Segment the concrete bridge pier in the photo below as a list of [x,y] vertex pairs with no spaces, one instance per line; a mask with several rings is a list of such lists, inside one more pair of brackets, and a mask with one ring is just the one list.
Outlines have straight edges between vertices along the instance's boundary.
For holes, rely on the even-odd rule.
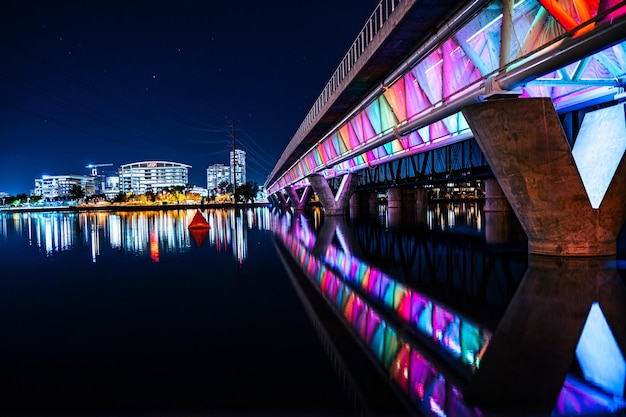
[[485,238],[487,243],[492,244],[508,243],[511,239],[513,225],[517,220],[509,203],[502,189],[496,179],[485,180]]
[[291,186],[285,187],[285,192],[286,192],[290,203],[293,208],[298,211],[302,211],[305,209],[311,193],[312,191],[311,187],[308,186],[303,189],[302,196],[298,196],[297,191]]
[[421,224],[425,222],[425,215],[428,202],[427,193],[425,189],[406,188],[389,188],[387,197],[388,205],[388,222],[391,227],[399,227],[408,225]]
[[367,196],[367,205],[368,213],[372,216],[377,216],[379,211],[379,205],[378,192],[374,191],[375,192],[369,192]]
[[415,202],[416,220],[417,224],[421,226],[426,224],[426,214],[428,206],[429,200],[428,193],[426,189],[422,188],[417,188],[419,189],[415,189]]
[[348,207],[349,201],[358,183],[359,177],[358,173],[348,173],[343,176],[336,196],[333,193],[325,177],[318,174],[313,174],[308,177],[309,183],[321,202],[325,215],[332,216],[345,215],[346,209]]
[[497,99],[467,106],[462,111],[482,151],[506,197],[528,237],[529,253],[560,256],[603,256],[616,254],[616,240],[626,217],[626,130],[623,104],[589,113],[585,117],[572,150],[551,100],[547,98],[516,99]]
[[378,212],[378,200],[376,192],[368,191],[361,191],[357,192],[354,192],[350,199],[349,205],[349,209],[351,217],[355,217],[363,215],[371,216],[375,216]]

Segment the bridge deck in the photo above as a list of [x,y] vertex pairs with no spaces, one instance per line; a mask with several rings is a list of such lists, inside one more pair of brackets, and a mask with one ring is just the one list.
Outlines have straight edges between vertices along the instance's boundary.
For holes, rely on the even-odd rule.
[[326,134],[377,86],[381,84],[386,77],[415,51],[416,47],[438,30],[442,24],[464,4],[456,0],[404,0],[395,8],[390,26],[386,26],[365,49],[356,64],[335,94],[329,101],[314,123],[303,136],[295,135],[289,143],[268,179],[267,184],[272,183],[310,149],[322,136]]

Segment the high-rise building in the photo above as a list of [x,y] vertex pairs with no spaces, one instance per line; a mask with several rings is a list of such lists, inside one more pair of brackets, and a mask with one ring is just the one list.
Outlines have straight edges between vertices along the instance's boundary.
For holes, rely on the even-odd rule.
[[231,183],[230,167],[223,164],[218,163],[210,166],[207,169],[207,188],[209,191],[209,193],[213,193],[213,190],[217,189],[219,184],[223,182]]
[[229,181],[237,186],[242,185],[246,183],[246,154],[244,150],[236,149],[230,152],[230,161],[231,181]]
[[180,163],[164,161],[143,161],[121,165],[119,169],[119,183],[120,191],[126,193],[131,192],[137,195],[146,193],[147,191],[158,192],[166,188],[179,187],[186,187],[188,184],[188,170],[192,166]]

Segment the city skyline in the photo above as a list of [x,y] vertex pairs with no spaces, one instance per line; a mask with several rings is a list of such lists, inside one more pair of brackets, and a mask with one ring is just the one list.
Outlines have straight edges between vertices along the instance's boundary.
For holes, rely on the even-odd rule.
[[[70,176],[95,176],[94,174],[109,176],[118,176],[121,166],[148,161],[146,160],[137,161],[127,162],[117,165],[110,163],[102,163],[88,164],[84,166],[85,173],[71,172],[64,172],[44,174],[39,177],[32,179],[32,187],[27,190],[15,193],[10,193],[0,190],[0,195],[6,194],[14,196],[21,194],[31,195],[36,188],[37,181],[47,177]],[[230,165],[218,162],[209,164],[203,171],[204,175],[204,182],[198,183],[189,182],[189,186],[193,186],[208,189],[207,173],[214,165],[225,165],[230,169]],[[177,163],[187,165],[184,161],[169,161],[162,159],[153,161]],[[246,152],[236,148],[236,151],[244,153],[244,178],[246,178],[245,173],[246,168],[245,161]],[[188,169],[190,179],[193,166]],[[239,179],[238,185],[247,181]],[[227,155],[232,156],[232,151],[227,151]],[[109,169],[101,169],[104,165]],[[260,186],[263,184],[257,184]]]
[[7,0],[0,18],[0,51],[6,64],[0,72],[0,137],[4,146],[0,156],[0,191],[14,194],[28,192],[33,186],[33,178],[63,173],[88,174],[84,166],[99,163],[121,164],[141,160],[169,160],[192,165],[190,183],[204,184],[205,168],[218,159],[226,161],[234,143],[248,153],[248,178],[263,183],[339,63],[378,3],[374,1],[348,0],[338,3],[325,0],[311,4],[245,2],[241,3],[175,2],[56,2]]

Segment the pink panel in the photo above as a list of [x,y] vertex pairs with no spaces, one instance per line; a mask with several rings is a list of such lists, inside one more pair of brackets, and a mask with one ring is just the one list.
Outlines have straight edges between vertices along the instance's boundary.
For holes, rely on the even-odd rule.
[[431,104],[424,92],[420,87],[418,82],[412,72],[405,75],[405,89],[406,111],[407,117],[409,120],[431,106]]
[[444,63],[443,67],[444,73],[444,81],[443,85],[444,91],[444,96],[448,97],[453,94],[460,91],[468,85],[482,77],[479,70],[473,64],[465,54],[462,48],[459,47],[455,40],[451,38],[446,41],[443,46],[443,51]]
[[424,143],[424,141],[418,131],[415,131],[406,136],[406,137],[408,141],[408,147],[411,148],[420,145]]
[[449,135],[450,133],[441,120],[430,125],[430,137],[431,141],[444,137]]
[[[613,12],[608,14],[607,17],[602,20],[602,22],[611,22],[615,19],[626,14],[626,4]],[[600,2],[599,8],[598,12],[601,13],[619,4],[621,0],[605,0]]]
[[455,79],[454,62],[452,59],[451,54],[454,47],[456,46],[451,38],[449,38],[443,43],[442,48],[442,55],[443,63],[441,67],[442,71],[443,83],[442,82],[443,97],[448,97],[457,90],[458,80]]
[[363,143],[365,142],[364,138],[363,121],[363,117],[362,113],[358,113],[355,117],[350,120],[350,124],[354,132],[359,143]]
[[350,146],[351,149],[354,149],[358,147],[362,143],[359,138],[359,137],[354,129],[354,127],[352,123],[348,123],[348,139]]
[[436,341],[442,341],[445,333],[447,329],[450,324],[454,319],[454,315],[441,307],[442,306],[435,305],[433,308],[433,336]]
[[365,340],[368,345],[370,344],[374,335],[379,328],[383,320],[378,316],[374,310],[370,309],[369,308],[367,316],[367,331],[365,336]]
[[425,399],[427,392],[431,385],[436,379],[438,375],[437,371],[433,368],[431,364],[427,361],[415,350],[412,351],[410,366],[410,390],[409,394],[412,401],[416,403],[420,403]]
[[354,301],[354,317],[353,325],[361,337],[364,339],[367,331],[367,315],[368,307],[361,298],[355,296]]

